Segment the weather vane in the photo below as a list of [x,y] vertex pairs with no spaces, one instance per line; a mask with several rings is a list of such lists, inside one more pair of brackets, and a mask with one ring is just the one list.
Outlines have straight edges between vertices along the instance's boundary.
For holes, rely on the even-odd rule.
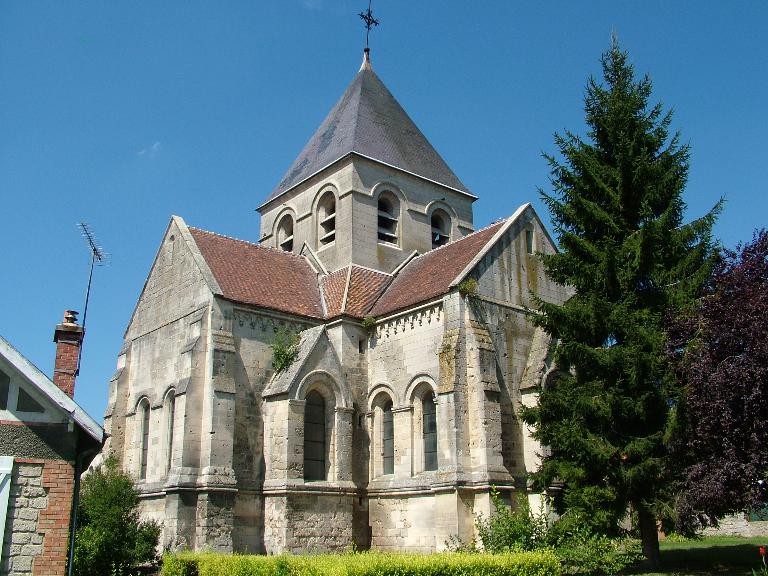
[[371,0],[369,0],[369,6],[366,12],[362,12],[359,14],[360,18],[364,21],[366,28],[366,50],[369,46],[369,35],[371,28],[379,25],[379,21],[373,17],[373,14],[371,8]]

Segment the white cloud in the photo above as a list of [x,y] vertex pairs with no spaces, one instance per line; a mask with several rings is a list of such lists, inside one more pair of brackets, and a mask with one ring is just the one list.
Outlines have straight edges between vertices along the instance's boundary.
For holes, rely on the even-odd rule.
[[145,156],[149,158],[153,158],[157,157],[162,150],[162,146],[159,141],[155,141],[151,146],[141,149],[137,154],[140,156]]

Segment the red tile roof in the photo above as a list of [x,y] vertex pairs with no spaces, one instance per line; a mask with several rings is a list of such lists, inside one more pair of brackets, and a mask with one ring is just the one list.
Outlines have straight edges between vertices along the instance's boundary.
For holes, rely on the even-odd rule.
[[322,278],[323,298],[324,296],[327,317],[333,317],[338,315],[342,312],[344,305],[344,298],[349,267],[347,266],[327,275]]
[[190,227],[191,234],[222,290],[224,298],[237,302],[313,318],[332,318],[342,314],[363,319],[366,315],[382,316],[438,297],[448,292],[451,283],[488,243],[505,221],[500,221],[481,230],[413,259],[394,276],[354,265],[345,267],[319,279],[316,273],[304,257],[272,248],[265,247]]
[[387,285],[392,277],[387,274],[353,265],[344,267],[322,278],[323,294],[326,306],[326,317],[330,318],[343,314],[359,318],[363,318],[380,294],[383,287]]
[[374,316],[380,316],[431,300],[448,292],[451,283],[486,245],[506,221],[502,220],[476,232],[415,258],[400,271],[369,313]]
[[304,257],[279,250],[258,245],[190,227],[190,232],[223,292],[224,298],[237,302],[276,310],[292,314],[317,318],[323,318],[323,312],[316,274]]
[[345,306],[345,312],[352,316],[361,318],[365,317],[383,289],[388,285],[392,278],[390,275],[357,266],[353,266],[352,268]]

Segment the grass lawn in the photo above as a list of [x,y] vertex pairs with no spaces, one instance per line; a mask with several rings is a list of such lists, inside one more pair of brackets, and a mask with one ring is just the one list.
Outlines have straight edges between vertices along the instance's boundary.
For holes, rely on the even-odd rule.
[[668,576],[672,575],[699,576],[713,574],[723,576],[752,576],[752,569],[758,570],[762,565],[757,546],[768,544],[768,537],[746,538],[723,536],[716,536],[691,541],[679,542],[661,541],[661,556],[664,568],[661,572],[630,571],[636,576]]

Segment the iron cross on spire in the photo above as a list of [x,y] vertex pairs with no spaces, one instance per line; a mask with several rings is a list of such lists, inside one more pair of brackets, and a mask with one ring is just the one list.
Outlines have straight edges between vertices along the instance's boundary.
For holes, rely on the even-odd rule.
[[379,21],[373,17],[373,14],[371,8],[371,0],[369,0],[369,6],[366,12],[362,12],[359,14],[360,18],[364,21],[366,28],[366,50],[369,46],[369,35],[371,28],[379,25]]

